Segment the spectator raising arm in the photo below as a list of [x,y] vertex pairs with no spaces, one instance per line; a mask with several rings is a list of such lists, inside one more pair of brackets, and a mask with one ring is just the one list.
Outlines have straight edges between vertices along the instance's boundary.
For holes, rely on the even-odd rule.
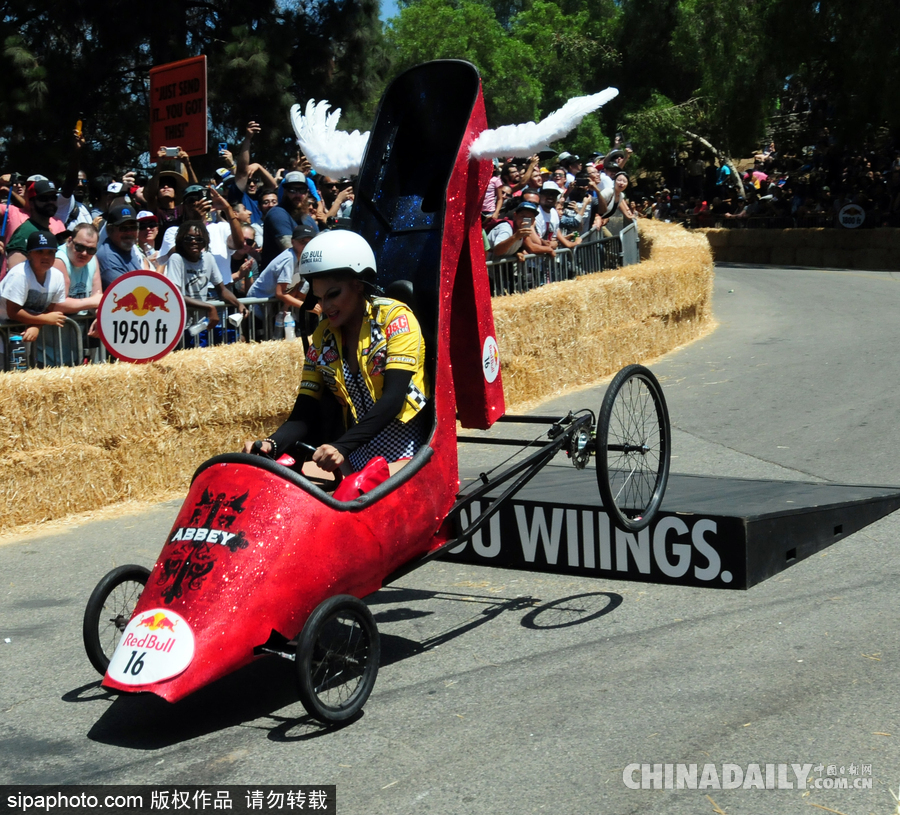
[[[252,138],[257,134],[261,132],[261,128],[256,121],[249,121],[246,127],[245,136],[238,150],[235,174],[235,185],[241,193],[246,192],[247,182],[251,173],[251,157],[250,153]],[[273,179],[272,186],[276,186]]]

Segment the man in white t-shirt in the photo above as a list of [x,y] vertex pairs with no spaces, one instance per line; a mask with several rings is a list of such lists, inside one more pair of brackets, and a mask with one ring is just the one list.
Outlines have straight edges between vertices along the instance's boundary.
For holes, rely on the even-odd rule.
[[25,341],[33,341],[38,338],[40,327],[45,325],[62,326],[65,322],[65,316],[60,309],[66,295],[63,274],[53,266],[58,245],[54,235],[46,230],[39,230],[29,235],[26,246],[26,260],[12,267],[0,284],[0,319],[28,325],[22,336]]

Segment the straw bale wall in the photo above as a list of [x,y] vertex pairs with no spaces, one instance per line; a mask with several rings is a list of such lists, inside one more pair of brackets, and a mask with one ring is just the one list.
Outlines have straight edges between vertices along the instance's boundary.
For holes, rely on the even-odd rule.
[[704,234],[709,242],[715,261],[786,266],[900,271],[900,228],[861,229],[817,228],[813,229],[710,229],[694,230],[695,234]]
[[[196,466],[215,454],[240,449],[245,439],[265,437],[285,419],[293,404],[301,377],[303,352],[299,341],[235,345],[174,354],[149,365],[118,364],[0,374],[0,530],[96,509],[127,499],[152,500],[185,492]],[[711,325],[712,259],[707,239],[671,225],[643,222],[642,264],[493,301],[508,407],[513,410],[572,386],[591,383],[629,363],[653,358],[702,335]]]
[[655,358],[706,333],[713,325],[711,305],[713,274],[712,258],[707,240],[675,225],[641,220],[641,264],[533,290],[525,294],[495,299],[493,304],[507,408],[516,411],[568,388],[591,384],[629,364]]

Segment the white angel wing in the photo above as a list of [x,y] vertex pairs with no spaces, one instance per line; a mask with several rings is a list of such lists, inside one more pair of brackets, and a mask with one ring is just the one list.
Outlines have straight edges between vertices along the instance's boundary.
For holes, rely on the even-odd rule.
[[291,121],[301,149],[317,172],[336,178],[358,174],[362,158],[369,136],[369,131],[361,134],[356,130],[351,133],[335,129],[340,117],[341,110],[337,109],[329,113],[330,104],[324,100],[318,103],[309,99],[304,116],[300,105],[294,105],[291,109]]
[[516,125],[509,125],[483,131],[473,142],[470,149],[470,157],[481,159],[508,156],[528,156],[547,148],[550,142],[560,139],[577,126],[586,115],[597,109],[618,95],[618,89],[609,88],[593,95],[570,99],[563,107],[552,113],[538,123],[532,122]]

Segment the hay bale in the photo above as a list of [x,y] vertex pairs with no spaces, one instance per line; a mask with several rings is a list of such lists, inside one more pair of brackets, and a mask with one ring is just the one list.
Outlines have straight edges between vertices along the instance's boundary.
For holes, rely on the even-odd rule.
[[503,367],[504,390],[508,409],[515,410],[536,397],[545,398],[562,389],[592,382],[632,362],[656,357],[706,332],[711,324],[712,258],[706,237],[690,233],[678,226],[643,221],[652,240],[653,256],[641,264],[536,289],[528,293],[493,300],[494,314]]
[[169,355],[155,364],[166,382],[166,418],[169,425],[176,428],[202,427],[211,424],[223,424],[278,415],[291,410],[299,390],[304,356],[301,342],[272,341],[261,343],[242,343]]
[[166,393],[165,383],[159,372],[147,365],[115,364],[0,373],[0,452],[40,450],[49,446],[88,443],[103,447],[110,438],[138,433],[163,422],[163,406]]
[[150,500],[186,490],[197,467],[214,455],[241,450],[246,440],[264,438],[288,417],[286,413],[272,418],[237,422],[221,425],[208,424],[202,427],[179,430],[167,426],[132,440],[123,440],[108,452],[117,469],[119,484],[119,500],[134,498]]
[[811,267],[823,267],[823,251],[821,246],[810,245],[805,247],[798,248],[796,255],[796,259],[797,265]]
[[715,248],[720,247],[724,247],[728,245],[728,237],[730,233],[730,230],[720,229],[706,229],[704,230],[695,230],[699,233],[705,235],[711,247]]
[[105,451],[95,446],[80,444],[40,450],[11,452],[0,457],[0,530],[23,524],[55,519],[77,512],[93,510],[119,500],[116,465]]
[[797,248],[792,246],[777,246],[772,248],[769,257],[769,262],[774,265],[779,266],[791,266],[796,265],[796,256]]

